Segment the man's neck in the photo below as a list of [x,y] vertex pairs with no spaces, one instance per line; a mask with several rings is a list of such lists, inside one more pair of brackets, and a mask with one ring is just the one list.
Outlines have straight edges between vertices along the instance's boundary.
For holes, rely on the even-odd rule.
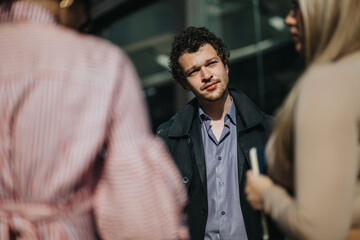
[[231,105],[231,100],[230,96],[228,92],[226,92],[224,96],[222,98],[215,102],[201,102],[199,101],[200,106],[205,113],[212,118],[212,120],[216,121],[220,121],[224,119],[225,116]]

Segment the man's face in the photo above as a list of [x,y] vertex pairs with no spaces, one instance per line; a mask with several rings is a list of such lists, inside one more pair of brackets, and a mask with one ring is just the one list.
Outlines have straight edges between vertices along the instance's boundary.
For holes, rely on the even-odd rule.
[[227,87],[229,82],[228,71],[228,66],[223,64],[215,49],[209,44],[205,44],[204,46],[200,47],[198,51],[193,53],[185,53],[179,58],[179,62],[183,69],[185,76],[187,80],[186,85],[186,89],[192,91],[198,99],[200,103],[214,102],[224,97],[224,96],[227,91]]

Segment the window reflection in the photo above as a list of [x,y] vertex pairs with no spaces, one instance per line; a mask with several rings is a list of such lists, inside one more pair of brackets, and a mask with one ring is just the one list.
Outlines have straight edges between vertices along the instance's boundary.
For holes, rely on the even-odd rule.
[[[122,47],[132,59],[139,73],[150,110],[154,130],[162,122],[168,120],[191,96],[183,91],[172,78],[167,69],[167,59],[169,54],[171,43],[176,33],[180,31],[188,25],[205,26],[224,40],[231,51],[230,62],[230,85],[239,88],[266,112],[272,114],[282,101],[285,96],[302,69],[301,61],[295,52],[285,25],[282,19],[292,7],[292,2],[288,0],[267,0],[259,1],[258,8],[254,7],[254,0],[158,0],[139,8],[135,11],[113,22],[107,27],[102,30],[101,35]],[[260,30],[261,39],[256,39],[256,28]],[[259,84],[259,73],[263,81],[263,92]],[[261,59],[262,71],[259,67],[259,49],[261,53]],[[259,14],[258,24],[254,14]],[[261,104],[261,99],[266,100]]]

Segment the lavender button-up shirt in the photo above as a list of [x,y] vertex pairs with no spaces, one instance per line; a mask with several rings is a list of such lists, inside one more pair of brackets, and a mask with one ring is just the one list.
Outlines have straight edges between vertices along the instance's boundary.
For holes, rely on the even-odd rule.
[[226,240],[234,239],[239,240],[247,240],[247,236],[240,203],[238,175],[237,150],[236,112],[233,101],[224,119],[224,128],[218,142],[211,128],[211,119],[199,106],[199,114],[201,122],[201,127],[206,166],[207,176],[208,202],[208,216],[205,233],[205,240],[213,240],[217,239]]

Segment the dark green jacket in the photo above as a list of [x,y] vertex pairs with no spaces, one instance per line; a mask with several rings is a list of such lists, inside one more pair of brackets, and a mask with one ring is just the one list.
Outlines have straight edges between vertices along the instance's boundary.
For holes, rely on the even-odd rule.
[[[189,202],[186,208],[190,230],[191,239],[196,240],[204,239],[205,230],[208,213],[207,192],[207,178],[201,131],[200,121],[198,115],[198,103],[195,97],[181,110],[168,121],[159,126],[157,133],[166,143],[182,175],[184,183],[188,192]],[[241,91],[234,89],[228,89],[232,97],[237,111],[236,118],[238,137],[238,163],[240,203],[249,240],[262,238],[262,229],[259,214],[253,210],[247,201],[244,193],[245,179],[245,173],[250,167],[249,151],[252,146],[264,146],[270,133],[272,122],[272,118],[259,110]]]

